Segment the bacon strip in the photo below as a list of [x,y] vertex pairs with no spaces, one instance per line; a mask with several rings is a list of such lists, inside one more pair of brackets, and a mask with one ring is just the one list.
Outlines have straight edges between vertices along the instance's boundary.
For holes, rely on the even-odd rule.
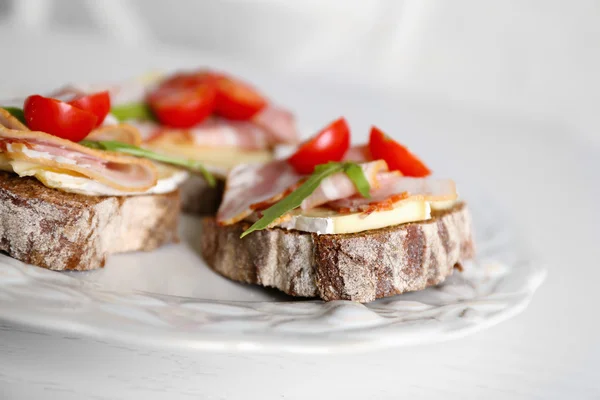
[[159,143],[168,142],[172,144],[208,147],[233,147],[248,150],[258,150],[270,148],[283,141],[279,138],[274,136],[266,129],[250,121],[232,121],[216,117],[212,117],[195,127],[188,129],[180,129],[166,128],[154,123],[144,122],[132,122],[132,124],[139,128],[145,138],[145,142],[153,146]]
[[109,125],[101,126],[91,132],[86,138],[86,140],[101,141],[117,141],[137,146],[140,146],[142,141],[139,131],[134,127],[128,124],[119,124],[115,125]]
[[250,122],[238,121],[230,121],[220,118],[213,117],[202,123],[200,126],[190,129],[190,133],[194,145],[212,147],[237,147],[249,150],[254,150],[267,148],[272,145],[266,132]]
[[157,172],[155,166],[150,161],[120,154],[96,150],[85,147],[73,142],[50,135],[43,132],[15,130],[0,126],[0,151],[5,154],[11,159],[26,161],[81,175],[95,180],[120,191],[131,192],[145,191],[157,184]]
[[295,144],[299,142],[298,134],[295,123],[295,118],[291,112],[280,107],[269,105],[253,117],[253,122],[268,133],[270,138],[269,142],[272,144]]
[[[304,210],[310,209],[329,202],[350,197],[358,193],[358,191],[352,181],[345,173],[341,172],[329,177],[323,180],[319,187],[308,197],[302,202],[301,207]],[[371,187],[375,188],[379,186],[377,175],[388,170],[387,164],[382,160],[378,160],[372,162],[361,164],[360,165]]]
[[404,197],[411,196],[421,196],[427,201],[434,201],[455,200],[458,196],[455,183],[449,179],[418,178],[406,177],[389,173],[379,175],[380,187],[371,191],[371,198],[367,199],[360,196],[353,196],[328,203],[327,207],[344,212],[352,212],[367,211],[373,208],[384,207],[388,204],[390,199],[400,194]]
[[296,186],[303,176],[296,173],[286,160],[276,160],[265,164],[247,165],[240,165],[232,169],[228,175],[223,199],[217,214],[217,222],[222,225],[229,225],[242,220],[251,214],[258,204],[267,206],[283,198],[291,187]]
[[9,129],[29,131],[29,128],[20,121],[9,112],[1,107],[0,110],[0,125],[5,127]]
[[367,215],[377,211],[381,211],[392,210],[397,202],[404,200],[410,197],[407,192],[402,192],[404,193],[394,194],[387,198],[383,200],[372,201],[368,203],[356,205],[351,208],[338,206],[335,202],[327,205],[327,207],[339,213],[346,214],[352,213],[361,212]]
[[370,153],[369,146],[367,145],[361,145],[359,146],[354,146],[349,148],[344,157],[344,161],[350,161],[360,163],[366,162],[373,161],[373,159]]
[[134,122],[133,124],[139,127],[145,137],[145,142],[151,146],[155,146],[164,143],[174,144],[184,146],[219,147],[225,147],[240,148],[248,150],[258,150],[268,148],[271,146],[264,130],[249,122],[231,121],[227,121],[217,118],[212,118],[195,127],[190,129],[180,129],[164,128],[159,125],[146,122],[140,123]]

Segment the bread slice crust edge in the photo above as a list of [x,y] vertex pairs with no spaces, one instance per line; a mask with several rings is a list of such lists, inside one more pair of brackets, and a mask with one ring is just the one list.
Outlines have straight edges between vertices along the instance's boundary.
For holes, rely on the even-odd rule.
[[214,218],[208,217],[202,220],[201,252],[208,265],[215,271],[232,280],[276,288],[292,296],[319,297],[324,300],[351,300],[365,303],[381,298],[422,289],[442,283],[461,262],[473,257],[475,252],[472,233],[470,212],[463,201],[449,210],[433,212],[430,220],[404,224],[352,234],[324,235],[277,228],[254,232],[243,239],[238,238],[249,225],[246,221],[228,226],[219,226]]
[[177,228],[180,209],[179,190],[163,194],[135,196],[88,196],[64,192],[46,187],[34,178],[22,178],[7,172],[0,172],[0,250],[14,258],[27,263],[54,270],[89,270],[103,267],[109,254],[134,251],[149,251],[167,243],[178,241]]

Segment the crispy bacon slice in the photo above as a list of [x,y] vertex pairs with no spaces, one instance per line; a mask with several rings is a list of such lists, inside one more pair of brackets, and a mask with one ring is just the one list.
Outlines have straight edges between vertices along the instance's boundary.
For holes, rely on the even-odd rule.
[[225,147],[240,148],[248,150],[258,150],[268,148],[272,146],[267,135],[266,131],[260,128],[251,122],[243,121],[228,121],[221,118],[212,117],[195,127],[188,129],[181,129],[163,128],[155,124],[152,131],[152,126],[146,122],[141,125],[144,132],[151,133],[145,140],[149,145],[154,146],[164,143],[175,144],[185,146],[218,147]]
[[349,148],[344,157],[344,161],[350,161],[360,163],[368,162],[373,160],[373,159],[370,153],[368,145],[362,145],[358,146],[353,146]]
[[269,142],[272,144],[296,144],[299,140],[294,117],[291,112],[280,107],[271,105],[269,105],[253,117],[253,122],[259,127],[265,130],[269,135]]
[[217,214],[217,222],[222,225],[229,225],[242,220],[251,214],[255,209],[254,205],[261,204],[267,206],[279,200],[285,196],[289,188],[297,184],[304,177],[296,173],[292,166],[288,164],[286,160],[276,160],[265,164],[245,165],[238,165],[229,172],[222,202]]
[[0,126],[0,151],[10,159],[26,161],[54,168],[58,170],[77,174],[97,181],[118,190],[126,192],[136,192],[148,190],[157,183],[157,172],[153,163],[147,160],[124,155],[91,149],[70,141],[41,132],[9,129],[4,126]]
[[326,207],[343,212],[370,212],[378,210],[380,208],[384,209],[400,199],[392,200],[399,195],[403,198],[415,196],[421,196],[427,201],[436,201],[455,200],[458,196],[455,183],[449,179],[419,178],[406,177],[391,173],[379,175],[380,187],[371,191],[371,198],[367,199],[360,196],[353,196],[328,203]]
[[137,146],[140,146],[142,142],[141,136],[138,129],[128,124],[119,124],[115,125],[107,125],[101,126],[93,130],[86,138],[86,140],[101,141],[117,141]]
[[[189,129],[180,129],[164,128],[157,124],[145,122],[141,123],[133,122],[142,132],[146,142],[152,146],[166,142],[173,144],[192,146],[211,147],[233,147],[248,150],[257,150],[266,149],[282,143],[295,143],[296,132],[292,124],[287,128],[283,122],[274,121],[269,129],[266,124],[258,124],[251,121],[232,121],[216,117],[212,117],[197,126]],[[282,133],[273,134],[277,130]],[[283,126],[278,128],[277,124]]]
[[20,121],[6,110],[0,107],[0,125],[10,129],[18,130],[29,131],[29,128]]
[[377,211],[381,211],[392,210],[397,202],[406,199],[410,197],[407,192],[396,194],[394,194],[383,200],[370,201],[369,203],[361,202],[350,207],[344,207],[340,205],[345,199],[327,204],[327,208],[331,209],[339,213],[345,214],[361,212],[367,215]]

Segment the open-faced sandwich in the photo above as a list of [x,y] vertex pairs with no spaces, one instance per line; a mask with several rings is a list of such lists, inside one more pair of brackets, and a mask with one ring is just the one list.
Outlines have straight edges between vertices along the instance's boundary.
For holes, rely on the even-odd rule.
[[201,176],[191,175],[181,187],[184,211],[200,214],[214,214],[219,206],[222,195],[224,179],[230,169],[237,164],[248,164],[272,160],[274,147],[281,144],[298,144],[294,118],[290,112],[267,101],[265,97],[250,85],[228,75],[205,70],[191,72],[179,72],[165,76],[152,76],[142,80],[130,82],[110,89],[113,99],[112,114],[117,120],[135,125],[142,134],[144,147],[168,155],[182,157],[202,162],[217,179],[217,186],[211,187]]
[[454,181],[429,177],[430,171],[415,155],[373,126],[368,145],[350,148],[350,132],[344,118],[332,123],[310,140],[302,144],[290,158],[261,164],[234,167],[228,175],[223,200],[216,217],[203,219],[202,254],[212,269],[233,280],[277,288],[290,295],[308,297],[319,297],[325,300],[347,299],[361,302],[421,289],[440,283],[474,253],[471,231],[471,219],[466,204],[459,200]]
[[0,250],[21,261],[55,270],[87,270],[102,267],[108,254],[153,249],[166,243],[177,241],[177,227],[180,210],[180,197],[178,187],[188,177],[188,172],[179,168],[199,173],[214,184],[214,179],[196,162],[164,156],[140,147],[141,139],[137,129],[124,124],[110,124],[105,120],[110,108],[109,92],[86,93],[63,91],[55,96],[62,99],[34,95],[21,102],[19,107],[0,107]]

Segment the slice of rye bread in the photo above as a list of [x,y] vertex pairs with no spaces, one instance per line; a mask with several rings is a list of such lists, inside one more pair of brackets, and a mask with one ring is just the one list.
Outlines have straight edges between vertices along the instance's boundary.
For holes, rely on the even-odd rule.
[[400,225],[352,234],[322,235],[276,228],[254,232],[243,239],[238,237],[251,224],[242,222],[229,226],[219,226],[213,218],[205,218],[202,223],[201,250],[206,261],[213,270],[233,280],[276,288],[290,295],[306,297],[319,297],[326,301],[345,299],[361,302],[367,302],[380,298],[422,289],[441,283],[462,261],[473,257],[474,251],[471,228],[471,217],[466,205],[461,203],[446,211],[434,212],[430,220]]
[[0,172],[0,250],[23,262],[54,270],[90,270],[104,266],[107,255],[115,253],[152,250],[164,244],[178,241],[177,230],[180,205],[179,191],[164,194],[122,197],[118,196],[103,197],[79,195],[48,188],[33,178],[21,178],[12,173]]
[[220,205],[222,199],[225,183],[223,179],[217,179],[216,186],[210,187],[206,180],[200,176],[191,174],[180,187],[181,194],[182,210],[187,213],[197,215],[215,215]]

